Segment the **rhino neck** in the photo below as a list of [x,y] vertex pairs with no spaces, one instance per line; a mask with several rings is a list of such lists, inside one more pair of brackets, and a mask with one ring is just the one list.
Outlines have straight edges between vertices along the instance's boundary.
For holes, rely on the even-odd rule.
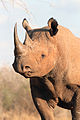
[[67,75],[67,71],[68,71],[66,66],[64,65],[65,64],[60,62],[59,64],[59,61],[58,61],[54,68],[47,74],[41,78],[48,78],[49,79],[50,78],[56,81],[58,79],[59,80],[60,78],[60,80],[64,78],[65,75]]
[[49,80],[52,84],[55,90],[57,96],[61,99],[62,99],[64,86],[66,85],[68,81],[67,80],[67,71],[66,67],[63,66],[65,65],[61,65],[64,63],[61,63],[58,61],[54,69],[51,70],[47,75],[43,76],[44,83],[46,81],[44,80]]

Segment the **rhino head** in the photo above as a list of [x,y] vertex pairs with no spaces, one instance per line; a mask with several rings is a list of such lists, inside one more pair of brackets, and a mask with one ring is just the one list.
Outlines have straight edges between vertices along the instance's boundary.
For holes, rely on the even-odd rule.
[[58,31],[57,27],[58,25],[57,21],[54,19],[52,18],[48,20],[48,26],[41,28],[36,29],[32,29],[29,25],[26,19],[24,19],[22,24],[24,28],[26,31],[25,39],[23,45],[20,41],[17,34],[17,24],[15,25],[14,30],[14,47],[15,45],[14,53],[15,57],[13,65],[14,70],[22,75],[26,77],[40,77],[45,75],[51,71],[55,66],[57,59],[57,54],[56,39],[56,35]]

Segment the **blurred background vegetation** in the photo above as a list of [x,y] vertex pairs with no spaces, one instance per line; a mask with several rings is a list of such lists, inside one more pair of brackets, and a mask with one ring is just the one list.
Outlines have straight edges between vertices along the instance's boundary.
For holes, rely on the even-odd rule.
[[[25,113],[29,115],[33,114],[36,115],[37,115],[37,113],[35,107],[34,107],[30,92],[30,90],[29,79],[26,79],[20,75],[14,72],[11,68],[7,67],[2,67],[0,70],[0,120],[12,120],[14,119],[10,117],[15,116],[19,116],[22,114],[20,113]],[[26,117],[25,119],[27,120]],[[7,118],[6,116],[7,114]],[[24,120],[23,118],[22,120]]]
[[[4,67],[0,68],[0,120],[39,120],[40,118],[36,109],[33,103],[31,95],[30,88],[29,79],[26,79],[20,75],[16,73],[15,73],[13,69],[8,67],[7,65],[6,67]],[[56,107],[55,110],[55,114],[54,112],[55,118],[55,120],[58,120],[59,117],[59,120],[71,120],[71,116],[69,111],[67,110],[61,109],[63,108]]]

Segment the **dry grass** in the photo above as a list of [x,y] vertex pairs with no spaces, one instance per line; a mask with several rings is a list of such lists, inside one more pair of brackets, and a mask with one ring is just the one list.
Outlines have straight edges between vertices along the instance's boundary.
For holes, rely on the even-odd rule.
[[40,120],[40,117],[38,116],[35,117],[34,114],[32,114],[30,115],[25,112],[21,113],[18,113],[10,111],[10,112],[3,113],[1,117],[0,116],[0,120]]
[[[41,120],[39,115],[36,115],[36,116],[33,114],[27,114],[26,112],[18,113],[11,111],[9,112],[4,113],[0,116],[0,120]],[[55,116],[55,120],[71,120],[71,117],[67,116],[67,117],[61,114],[60,116]],[[61,117],[61,115],[62,115],[62,116]]]
[[[26,79],[20,75],[14,72],[13,69],[12,69],[8,67],[2,67],[0,70],[0,120],[40,120],[39,114],[38,113],[33,103],[30,90],[29,79]],[[61,109],[63,108],[56,107],[54,111],[55,120],[71,120],[71,116],[69,111],[67,110]]]

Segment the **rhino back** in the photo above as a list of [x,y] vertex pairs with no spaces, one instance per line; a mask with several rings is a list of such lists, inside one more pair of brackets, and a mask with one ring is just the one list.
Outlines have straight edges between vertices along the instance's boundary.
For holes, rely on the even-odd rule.
[[60,47],[58,47],[60,52],[60,56],[62,56],[64,60],[64,62],[68,72],[67,73],[67,78],[68,82],[72,84],[76,84],[80,85],[80,39],[74,36],[71,31],[61,26],[60,25],[58,29],[59,29],[57,36],[57,45]]

